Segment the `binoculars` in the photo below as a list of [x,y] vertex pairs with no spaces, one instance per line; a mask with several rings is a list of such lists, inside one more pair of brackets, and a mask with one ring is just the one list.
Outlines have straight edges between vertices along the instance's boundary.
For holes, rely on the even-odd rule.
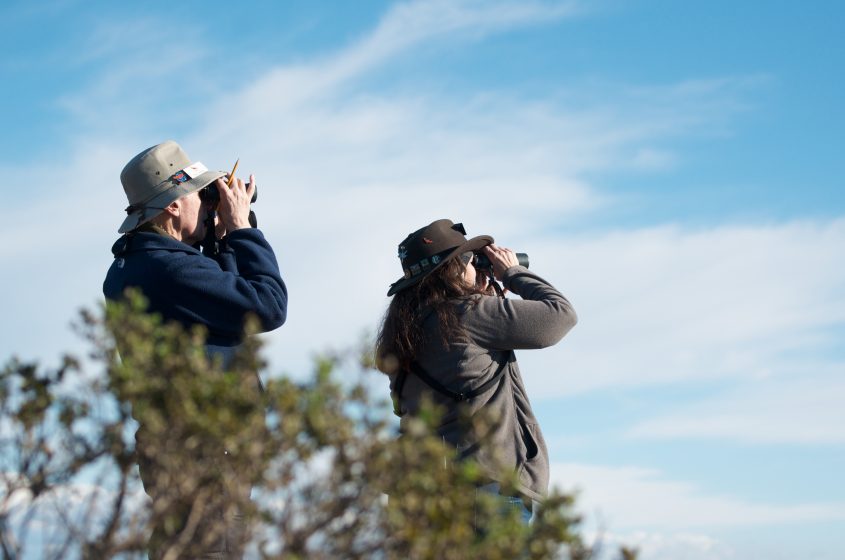
[[[215,181],[200,190],[199,193],[200,198],[203,202],[215,204],[219,202],[220,198],[220,195]],[[257,200],[257,187],[256,185],[253,196],[250,202],[254,204]]]
[[[474,253],[475,256],[474,261],[474,265],[476,269],[488,269],[492,268],[492,264],[488,257],[482,252],[479,251]],[[529,266],[529,256],[525,253],[516,253],[519,265],[528,268]]]
[[[211,207],[204,222],[206,228],[205,237],[200,243],[203,254],[210,257],[216,257],[219,253],[219,241],[216,237],[215,232],[215,221],[217,204],[221,198],[215,181],[198,191],[202,202],[211,204]],[[253,228],[257,228],[257,219],[254,211],[250,210],[248,218],[249,223]],[[257,202],[257,186],[256,186],[250,203]]]
[[[202,202],[212,204],[216,210],[216,205],[220,199],[220,195],[215,181],[200,190],[199,195]],[[249,223],[253,228],[257,228],[257,220],[254,211],[250,210],[249,219]],[[257,184],[250,202],[251,204],[257,202]]]

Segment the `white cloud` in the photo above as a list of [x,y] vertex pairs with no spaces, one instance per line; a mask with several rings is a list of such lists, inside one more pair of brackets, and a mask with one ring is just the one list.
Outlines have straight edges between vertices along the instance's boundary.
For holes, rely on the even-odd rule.
[[[394,256],[396,245],[407,233],[443,215],[466,222],[471,233],[490,232],[502,239],[519,239],[533,246],[566,218],[583,216],[613,202],[578,177],[584,171],[668,165],[672,158],[668,151],[640,150],[641,142],[660,141],[685,132],[709,119],[673,86],[652,89],[648,99],[636,92],[606,105],[598,102],[588,110],[571,111],[556,100],[528,100],[487,93],[444,98],[424,90],[412,96],[387,96],[346,86],[369,71],[371,63],[402,50],[383,29],[397,24],[389,14],[371,37],[330,59],[302,67],[277,69],[238,94],[224,98],[204,121],[216,123],[191,140],[203,153],[212,152],[232,160],[234,153],[222,155],[220,145],[238,145],[238,154],[249,154],[249,162],[242,158],[242,169],[259,168],[259,221],[278,248],[291,293],[291,318],[301,329],[271,334],[277,361],[302,369],[301,348],[319,349],[329,344],[343,344],[364,327],[374,327],[385,304],[386,287],[400,275]],[[725,93],[713,86],[690,90],[693,97]],[[354,54],[362,49],[382,53],[373,57]],[[475,12],[478,25],[484,25],[485,15]],[[371,43],[385,41],[377,49]]]
[[829,377],[812,376],[808,379],[786,380],[752,380],[724,395],[693,404],[687,404],[682,408],[635,425],[628,432],[631,437],[664,439],[681,438],[707,438],[756,443],[843,444],[845,440],[845,385],[842,378],[845,368],[840,364]]
[[838,522],[845,521],[845,503],[766,504],[757,503],[729,495],[709,494],[692,483],[667,479],[657,470],[631,466],[608,466],[571,463],[552,463],[551,468],[552,484],[567,491],[580,490],[578,505],[591,522],[614,532],[649,531],[658,528],[660,532],[685,532],[696,529],[734,528],[759,525],[810,523],[827,521]]
[[[260,188],[257,210],[260,223],[276,249],[291,292],[289,324],[269,336],[275,367],[302,372],[312,351],[356,340],[362,328],[375,326],[384,304],[387,285],[399,276],[394,247],[407,232],[443,215],[466,222],[472,233],[487,232],[534,247],[563,217],[584,215],[612,202],[579,177],[583,171],[643,165],[643,142],[656,151],[663,139],[689,132],[690,122],[709,119],[688,109],[695,104],[671,87],[653,89],[651,97],[633,94],[571,110],[558,98],[524,100],[506,92],[475,92],[446,98],[423,88],[412,94],[387,95],[358,80],[414,44],[439,43],[448,35],[457,39],[565,18],[573,9],[570,3],[449,3],[411,2],[390,10],[370,35],[327,58],[265,71],[262,78],[191,109],[199,118],[178,137],[191,155],[212,167],[228,168],[239,155],[243,172],[256,171]],[[153,142],[123,132],[121,123],[163,122],[145,104],[133,105],[137,92],[122,71],[126,56],[102,96],[93,85],[79,93],[81,120],[90,123],[85,111],[105,115],[105,122],[79,135],[70,153],[7,171],[11,184],[24,184],[36,176],[43,196],[34,199],[15,192],[20,208],[0,225],[0,234],[17,242],[3,246],[3,258],[16,262],[16,275],[4,277],[0,288],[15,296],[8,313],[21,318],[20,328],[2,343],[24,355],[49,355],[77,345],[65,326],[77,307],[98,300],[102,279],[111,259],[108,251],[126,203],[117,181],[120,168],[135,153]],[[170,58],[194,72],[204,49],[199,45]],[[716,87],[704,95],[721,95]]]
[[597,539],[601,546],[597,560],[619,560],[618,551],[620,547],[634,548],[638,551],[638,560],[730,560],[741,558],[731,545],[717,538],[704,534],[685,532],[668,533],[641,531],[632,531],[625,533],[619,533],[612,531],[596,532],[591,540]]
[[104,21],[92,24],[76,50],[63,51],[57,63],[72,68],[81,76],[91,76],[79,88],[63,92],[55,102],[71,119],[74,140],[84,142],[87,137],[101,143],[105,137],[113,141],[122,141],[166,123],[168,128],[180,130],[189,119],[185,107],[206,95],[213,95],[219,86],[209,77],[207,68],[211,51],[199,26],[179,25],[178,41],[174,38],[173,22],[163,22],[151,16],[120,21]]
[[[324,59],[295,66],[277,68],[269,72],[244,92],[237,92],[226,100],[221,109],[224,115],[233,104],[239,113],[259,119],[285,108],[333,95],[347,83],[364,76],[415,46],[429,42],[447,40],[476,39],[495,32],[523,26],[546,24],[577,13],[580,9],[576,2],[520,2],[506,1],[480,2],[476,0],[419,0],[397,4],[390,8],[371,32],[355,43]],[[222,135],[232,129],[243,130],[239,121],[228,121],[232,126],[215,129]]]
[[676,160],[675,156],[671,152],[664,150],[647,148],[643,148],[635,153],[631,162],[635,167],[643,169],[652,169],[656,170],[668,168],[674,164]]
[[799,222],[765,226],[725,226],[691,232],[678,226],[623,231],[562,239],[533,239],[531,247],[537,271],[554,281],[572,301],[579,314],[579,324],[558,347],[519,356],[535,393],[550,397],[600,388],[694,380],[741,379],[800,376],[828,379],[841,374],[841,368],[824,360],[837,347],[835,335],[831,328],[845,323],[845,267],[838,256],[845,241],[845,218],[829,221]]

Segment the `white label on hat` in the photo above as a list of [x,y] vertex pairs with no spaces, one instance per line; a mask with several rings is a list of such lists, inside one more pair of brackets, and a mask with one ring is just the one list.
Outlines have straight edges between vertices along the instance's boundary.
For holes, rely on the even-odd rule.
[[208,170],[206,166],[200,162],[195,162],[182,170],[192,179],[194,179]]

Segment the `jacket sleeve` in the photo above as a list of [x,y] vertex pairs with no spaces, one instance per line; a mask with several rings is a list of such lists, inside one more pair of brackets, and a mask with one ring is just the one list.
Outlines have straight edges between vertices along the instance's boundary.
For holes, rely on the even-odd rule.
[[[209,258],[186,254],[169,262],[167,276],[172,282],[169,299],[172,303],[176,315],[182,315],[188,323],[198,323],[206,325],[210,331],[236,337],[241,334],[245,317],[251,313],[258,318],[264,331],[274,330],[286,321],[287,293],[273,250],[258,229],[246,228],[231,233],[226,239],[228,247],[225,262],[218,262]],[[230,265],[234,259],[235,269]]]
[[556,344],[577,323],[577,317],[572,306],[564,296],[545,280],[520,265],[507,270],[502,278],[504,286],[523,299],[502,298],[494,296],[483,296],[474,305],[468,305],[464,318],[464,326],[469,337],[477,344],[486,348],[501,350],[532,349],[547,347]]

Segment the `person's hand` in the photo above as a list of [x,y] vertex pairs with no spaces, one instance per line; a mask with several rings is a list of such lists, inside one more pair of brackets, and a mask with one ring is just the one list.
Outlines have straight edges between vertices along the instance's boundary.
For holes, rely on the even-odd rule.
[[245,184],[242,179],[236,178],[230,187],[226,187],[226,181],[222,178],[216,180],[217,187],[220,197],[218,208],[218,233],[220,237],[238,229],[251,227],[249,221],[250,205],[256,186],[254,175],[250,175],[250,184]]
[[493,267],[493,272],[496,279],[501,281],[503,275],[506,270],[514,266],[518,266],[519,263],[515,253],[511,249],[504,248],[491,244],[483,248],[483,250],[490,260]]

